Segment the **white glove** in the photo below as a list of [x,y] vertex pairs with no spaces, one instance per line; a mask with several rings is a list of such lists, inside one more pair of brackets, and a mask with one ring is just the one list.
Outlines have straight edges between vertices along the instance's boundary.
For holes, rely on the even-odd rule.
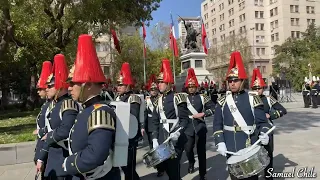
[[266,145],[269,143],[269,136],[263,132],[261,132],[259,136],[260,141],[261,139],[261,144]]
[[170,134],[170,139],[176,141],[177,141],[180,135],[180,132],[178,131]]
[[156,139],[154,139],[152,140],[153,144],[153,148],[157,148],[159,145],[158,140]]
[[217,152],[223,156],[226,156],[226,150],[227,152],[226,144],[223,142],[221,142],[217,144],[218,147]]

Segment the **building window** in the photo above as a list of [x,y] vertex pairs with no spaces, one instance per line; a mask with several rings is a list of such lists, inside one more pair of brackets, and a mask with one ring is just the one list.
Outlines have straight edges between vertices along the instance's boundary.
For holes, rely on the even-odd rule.
[[278,15],[278,7],[276,7],[270,10],[270,17],[272,17]]
[[307,24],[308,26],[312,24],[312,23],[315,24],[315,19],[307,19]]
[[220,21],[223,21],[224,19],[224,13],[220,15]]
[[234,0],[228,0],[228,5],[229,5],[233,4]]
[[264,23],[256,23],[255,26],[255,30],[258,31],[263,31],[264,29]]
[[271,47],[271,55],[274,55],[275,53],[275,48],[273,47]]
[[195,68],[202,68],[203,67],[203,63],[202,65],[203,61],[201,60],[195,60]]
[[217,42],[217,38],[213,38],[213,44],[216,44]]
[[214,7],[211,11],[211,16],[213,16],[217,13],[216,12]]
[[207,20],[208,18],[208,14],[207,12],[204,16],[204,19]]
[[239,4],[239,11],[243,10],[245,7],[245,1],[244,1],[240,3]]
[[219,11],[223,10],[224,8],[224,3],[223,3],[219,5]]
[[299,6],[297,5],[290,5],[290,12],[293,13],[299,13]]
[[258,36],[260,35],[256,36],[256,43],[261,43],[265,42],[265,36],[260,36],[262,35]]
[[219,26],[220,32],[224,31],[225,29],[225,25],[223,24]]
[[259,19],[264,18],[264,12],[262,11],[255,11],[255,18]]
[[213,36],[214,35],[216,34],[216,28],[212,29]]
[[270,5],[277,2],[277,0],[270,0]]
[[300,31],[291,31],[291,37],[294,38],[298,38],[299,40],[300,36]]
[[266,66],[262,66],[261,72],[264,73],[266,73]]
[[229,9],[229,16],[232,16],[234,13],[234,8],[230,8],[232,9]]
[[190,65],[190,61],[186,61],[182,63],[182,67],[184,70],[190,68],[191,66]]
[[234,36],[235,34],[235,30],[233,30],[229,32],[229,36]]
[[299,26],[299,18],[291,18],[291,26]]
[[313,6],[306,6],[306,10],[307,14],[315,14],[315,7]]
[[261,55],[265,55],[265,48],[256,48],[256,55],[260,56]]
[[213,27],[216,23],[216,18],[212,19],[212,25]]
[[204,5],[203,7],[204,9],[205,12],[208,8],[208,4],[207,3],[205,4]]
[[270,21],[270,25],[271,29],[275,29],[278,28],[278,20],[276,20],[271,22]]
[[229,21],[229,27],[233,27],[234,25],[234,19],[233,19]]
[[241,33],[245,33],[246,31],[246,26],[242,26],[241,28],[240,26],[239,32]]
[[271,40],[272,42],[280,40],[279,39],[279,33],[275,33],[271,35]]
[[225,39],[225,34],[224,34],[220,36],[221,41],[224,41]]
[[239,16],[239,20],[240,22],[244,22],[245,20],[245,13]]
[[110,66],[104,66],[103,69],[104,75],[110,75]]
[[279,41],[279,33],[275,33],[275,37],[276,41]]

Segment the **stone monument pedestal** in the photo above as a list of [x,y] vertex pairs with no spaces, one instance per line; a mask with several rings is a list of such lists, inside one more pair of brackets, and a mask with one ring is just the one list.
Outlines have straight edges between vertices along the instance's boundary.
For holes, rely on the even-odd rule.
[[193,68],[194,70],[199,83],[199,84],[207,79],[213,80],[213,75],[206,70],[206,59],[204,59],[208,56],[203,52],[192,52],[181,56],[180,58],[181,66],[181,72],[176,78],[176,83],[175,83],[177,91],[181,91],[184,85],[187,74],[187,72],[189,68]]

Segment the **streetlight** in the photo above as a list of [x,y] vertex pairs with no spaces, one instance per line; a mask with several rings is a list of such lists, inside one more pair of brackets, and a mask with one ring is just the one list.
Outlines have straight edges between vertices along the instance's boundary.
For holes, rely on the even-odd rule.
[[252,30],[253,34],[252,32],[252,39],[253,37],[252,43],[253,52],[252,50],[253,53],[253,64],[255,69],[255,55],[254,42],[255,42],[254,37],[254,32],[255,28],[254,27],[249,29]]

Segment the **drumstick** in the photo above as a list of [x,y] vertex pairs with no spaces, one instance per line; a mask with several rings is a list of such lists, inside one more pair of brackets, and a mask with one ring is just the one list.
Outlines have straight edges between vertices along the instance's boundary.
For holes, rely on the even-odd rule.
[[[171,138],[169,137],[162,143],[164,143],[168,142]],[[175,133],[181,130],[182,128],[181,127],[174,132]]]
[[234,152],[228,151],[226,151],[226,153],[234,155],[238,155],[237,156],[241,154],[239,154]]
[[[258,139],[246,152],[246,153],[250,151],[261,142],[261,139]],[[277,126],[273,126],[272,128],[268,130],[265,134],[267,135],[271,133],[276,127]]]

